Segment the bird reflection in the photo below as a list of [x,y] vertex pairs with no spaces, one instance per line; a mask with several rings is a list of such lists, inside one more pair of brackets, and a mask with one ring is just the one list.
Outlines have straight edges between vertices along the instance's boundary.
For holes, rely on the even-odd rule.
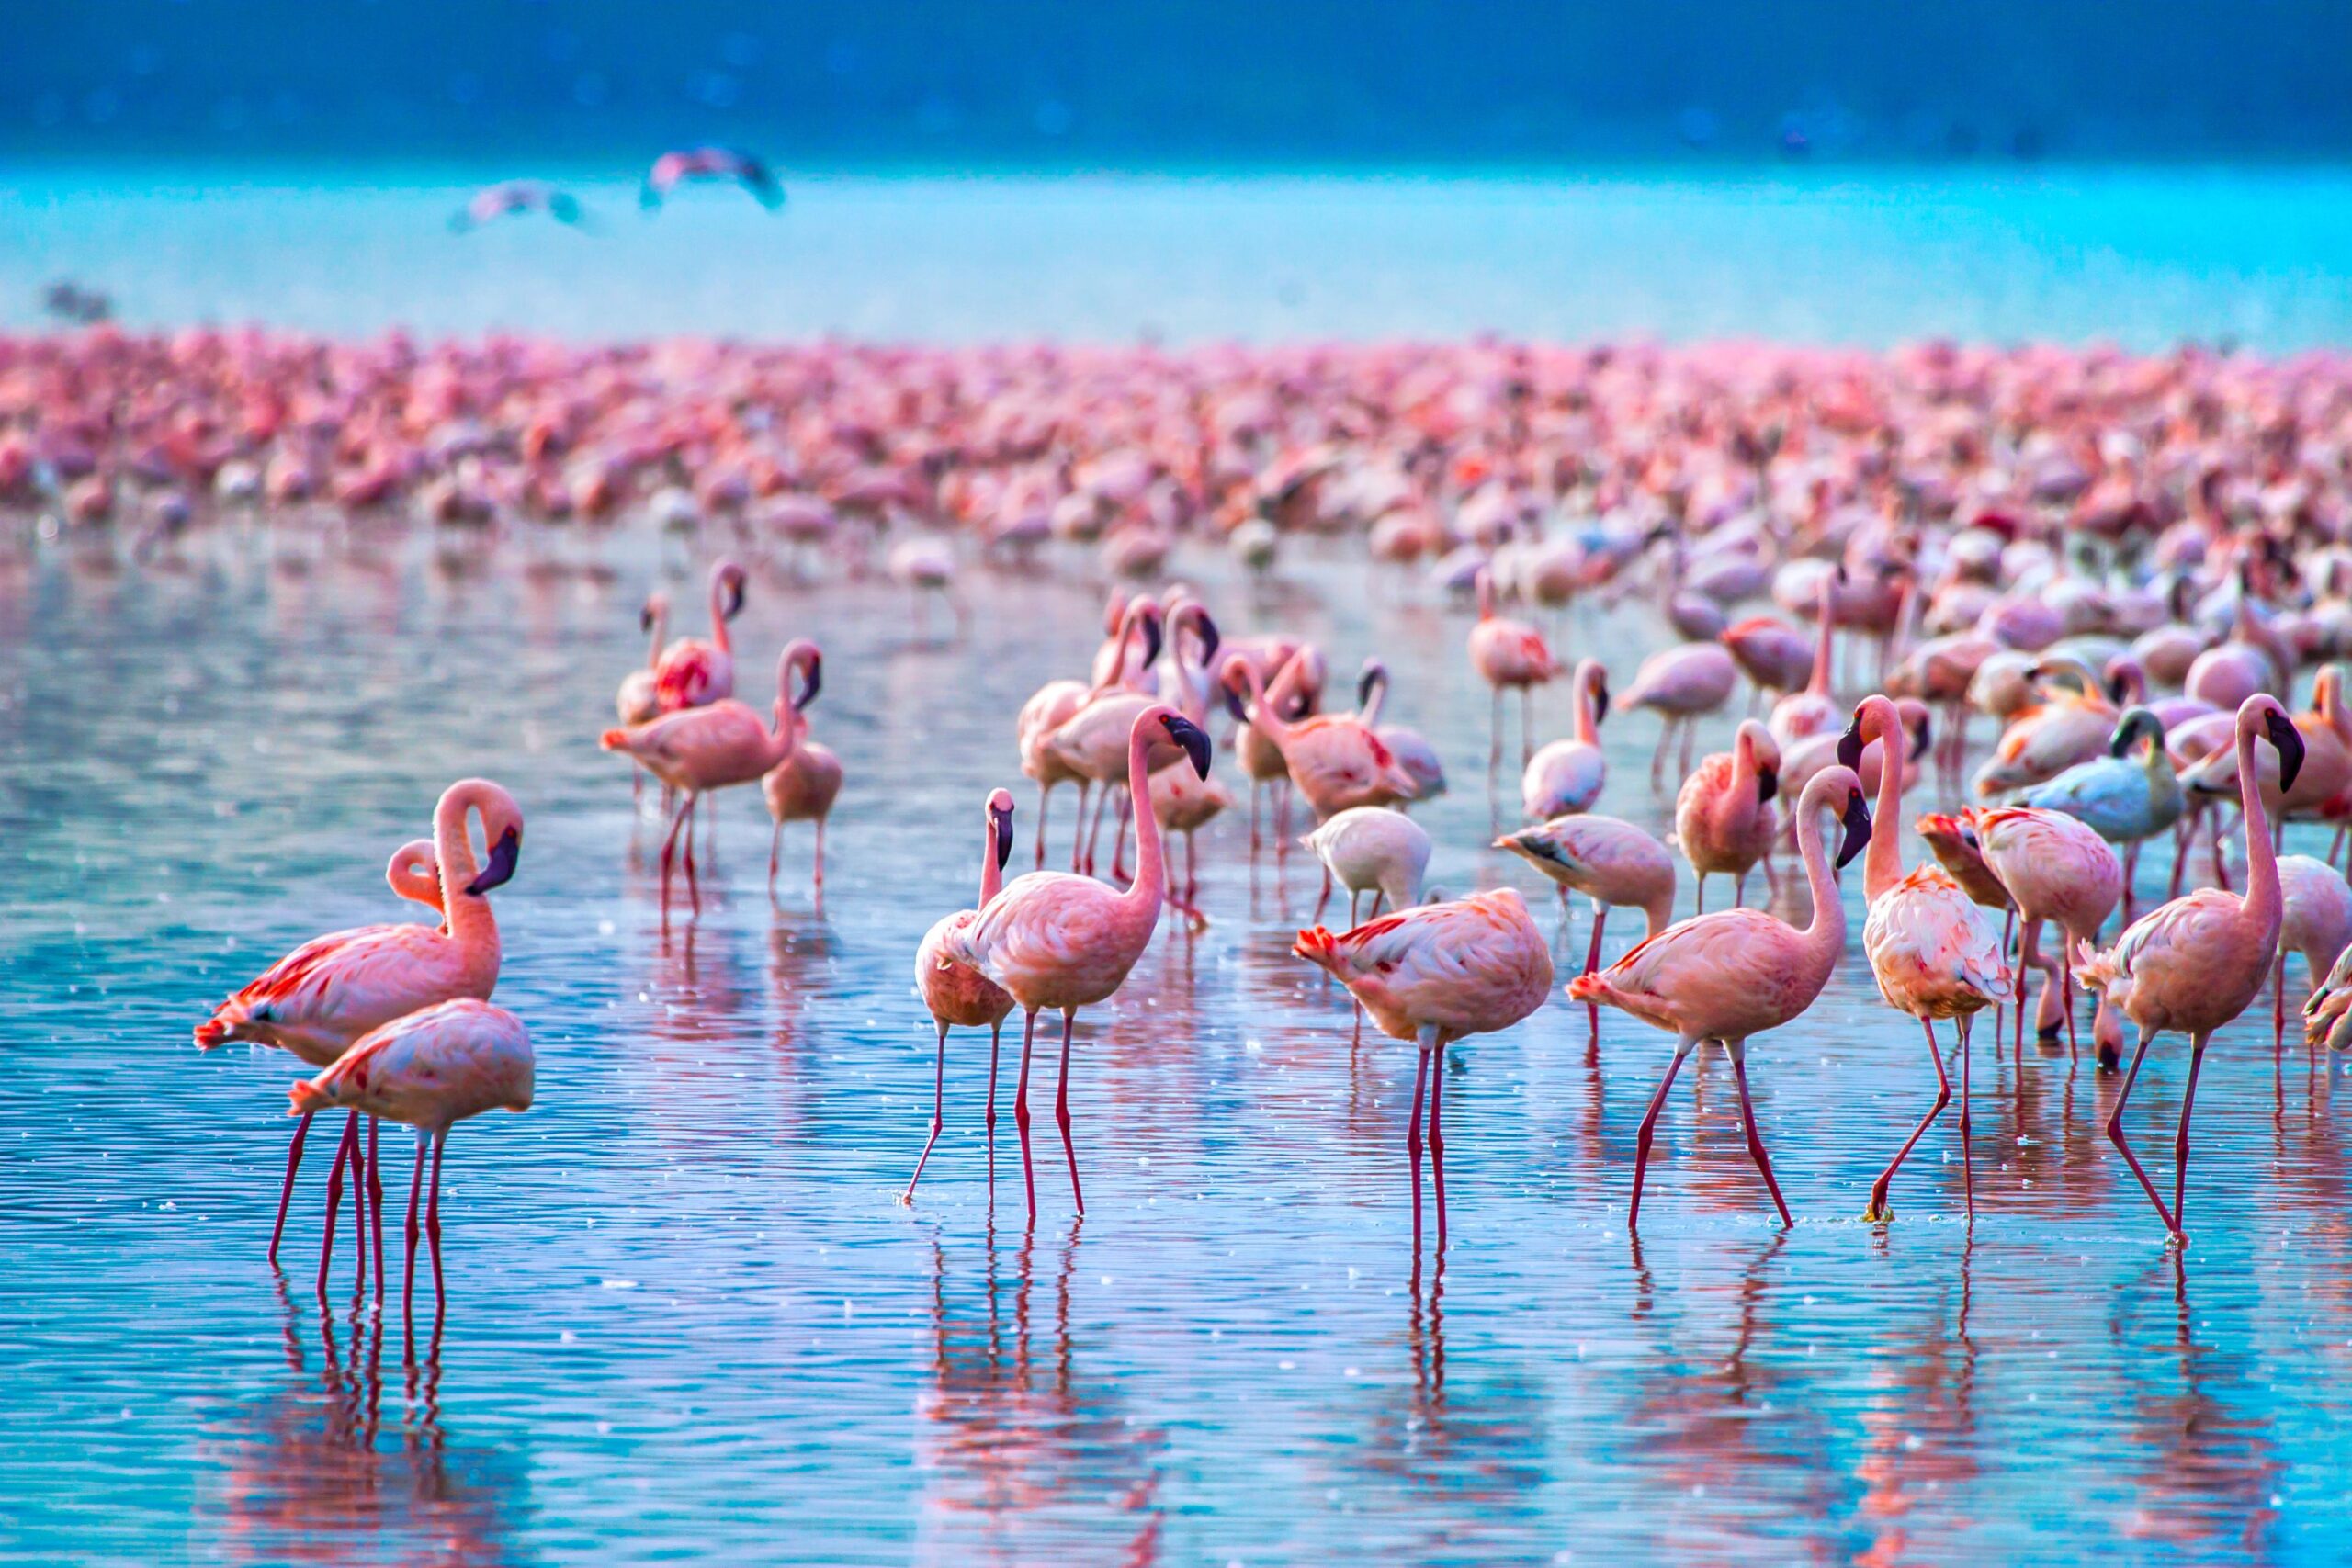
[[[1891,1335],[1872,1348],[1869,1400],[1860,1414],[1864,1447],[1856,1474],[1865,1489],[1858,1504],[1859,1524],[1872,1534],[1870,1545],[1854,1559],[1858,1563],[1892,1565],[1941,1553],[1925,1551],[1923,1512],[1934,1502],[1957,1500],[1963,1487],[1980,1476],[1976,1404],[1978,1348],[1971,1325],[1974,1239],[1972,1227],[1961,1247],[1951,1322],[1947,1326],[1942,1303],[1915,1335]],[[1966,1519],[1937,1519],[1938,1533],[1966,1528]]]
[[918,1400],[917,1463],[924,1483],[914,1561],[924,1563],[1119,1562],[1138,1567],[1159,1561],[1162,1516],[1158,1486],[1164,1434],[1123,1414],[1115,1376],[1083,1371],[1071,1329],[1071,1294],[1082,1221],[1072,1222],[1053,1268],[1050,1305],[1035,1302],[1035,1231],[1023,1231],[1007,1279],[992,1225],[978,1269],[951,1269],[946,1247],[933,1241],[931,1383]]

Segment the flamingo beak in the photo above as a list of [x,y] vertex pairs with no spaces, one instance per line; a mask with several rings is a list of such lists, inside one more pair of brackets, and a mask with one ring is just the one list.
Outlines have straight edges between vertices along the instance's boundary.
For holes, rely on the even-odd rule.
[[1221,642],[1219,630],[1205,610],[1196,612],[1197,629],[1202,642],[1201,663],[1204,668],[1214,659]]
[[1229,681],[1222,686],[1226,707],[1233,718],[1243,723],[1248,723],[1248,713],[1246,702]]
[[2300,733],[2283,714],[2273,708],[2266,716],[2268,736],[2279,756],[2279,787],[2282,793],[2291,788],[2304,761],[2306,746]]
[[804,687],[793,705],[796,710],[803,710],[816,700],[821,686],[821,654],[811,651],[803,662]]
[[1912,732],[1912,747],[1907,761],[1916,761],[1928,751],[1930,739],[1930,727],[1928,718],[1923,715],[1917,720]]
[[1147,615],[1142,620],[1145,651],[1141,666],[1148,668],[1156,661],[1162,649],[1162,632],[1159,618],[1155,615]]
[[996,860],[998,868],[1001,872],[1009,863],[1013,846],[1012,810],[1010,807],[991,812],[994,818]]
[[745,587],[743,578],[739,574],[728,578],[728,601],[724,617],[730,621],[740,614],[745,602]]
[[1838,742],[1836,754],[1839,764],[1851,770],[1859,770],[1865,746],[1860,732],[1860,714],[1858,709]]
[[1840,818],[1846,831],[1835,863],[1841,870],[1861,852],[1870,841],[1872,830],[1871,818],[1861,792],[1857,788],[1849,791],[1849,801]]
[[1205,733],[1189,720],[1178,715],[1170,715],[1162,722],[1172,739],[1182,747],[1199,777],[1206,779],[1210,771],[1212,750],[1209,739]]
[[1360,678],[1357,690],[1359,710],[1368,705],[1374,689],[1383,678],[1383,673],[1376,665],[1366,669]]
[[487,865],[464,890],[469,897],[480,897],[511,880],[515,873],[519,858],[520,829],[510,826],[502,833],[491,851]]
[[1594,722],[1597,728],[1605,721],[1610,710],[1611,697],[1605,677],[1595,682],[1593,694],[1595,706]]
[[1779,793],[1780,784],[1777,768],[1762,767],[1758,770],[1757,779],[1758,799],[1759,805],[1770,802]]
[[648,604],[640,610],[640,633],[650,633],[654,623],[654,613],[651,605]]

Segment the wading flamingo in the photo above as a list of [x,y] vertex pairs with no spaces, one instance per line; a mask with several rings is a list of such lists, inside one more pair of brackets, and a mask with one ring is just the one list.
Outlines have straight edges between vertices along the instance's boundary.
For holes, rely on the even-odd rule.
[[[441,927],[410,924],[368,926],[320,937],[294,950],[223,1003],[195,1032],[195,1043],[206,1051],[232,1040],[277,1046],[314,1068],[334,1063],[361,1036],[403,1015],[458,997],[487,998],[498,979],[501,943],[487,894],[513,877],[518,862],[523,818],[511,795],[489,781],[467,778],[448,786],[435,807],[432,874],[420,870],[413,844],[395,856],[387,877],[402,896],[420,900],[428,876],[439,894],[447,922]],[[325,1288],[342,1165],[362,1161],[356,1116],[347,1123],[332,1176],[319,1288]],[[295,1130],[269,1251],[274,1265],[309,1126],[307,1118]],[[488,859],[478,860],[468,835],[469,817],[481,818]]]
[[[946,953],[978,970],[1011,995],[1024,1012],[1023,1047],[1013,1115],[1021,1141],[1030,1219],[1034,1224],[1035,1204],[1026,1094],[1036,1014],[1048,1007],[1062,1012],[1062,1043],[1056,1109],[1079,1213],[1084,1213],[1068,1105],[1071,1036],[1077,1010],[1109,998],[1149,944],[1164,897],[1163,837],[1148,811],[1136,814],[1137,867],[1133,884],[1121,893],[1087,875],[1035,871],[1008,885],[971,924],[947,935]],[[1207,734],[1168,705],[1156,705],[1136,715],[1129,728],[1128,786],[1133,800],[1148,800],[1150,769],[1182,755],[1203,779],[1208,774],[1212,751]]]
[[1606,763],[1598,731],[1609,710],[1606,671],[1598,660],[1587,659],[1577,664],[1572,682],[1576,709],[1573,737],[1546,743],[1526,763],[1522,778],[1522,802],[1527,817],[1541,821],[1589,810],[1606,784]]
[[[2283,917],[2283,899],[2267,812],[2257,786],[2254,750],[2256,737],[2266,738],[2278,753],[2279,783],[2290,789],[2300,769],[2304,741],[2283,706],[2265,694],[2247,697],[2237,711],[2235,743],[2247,862],[2246,889],[2242,897],[2214,887],[2197,890],[2158,907],[2132,926],[2103,953],[2084,941],[2074,951],[2078,975],[2141,1030],[2133,1059],[2107,1122],[2106,1133],[2138,1179],[2175,1246],[2182,1245],[2190,1121],[2199,1070],[2212,1032],[2233,1021],[2254,1000],[2276,959]],[[2176,1189],[2169,1210],[2125,1139],[2121,1119],[2150,1044],[2165,1029],[2190,1035],[2191,1058],[2176,1142]]]
[[1446,793],[1446,775],[1435,748],[1419,730],[1399,724],[1379,722],[1390,682],[1386,666],[1377,659],[1367,659],[1359,681],[1359,720],[1373,728],[1375,735],[1392,751],[1400,768],[1414,779],[1417,788],[1416,800],[1430,800]]
[[1697,717],[1721,709],[1736,682],[1737,668],[1725,649],[1713,643],[1689,643],[1654,654],[1641,665],[1621,705],[1628,710],[1645,707],[1659,712],[1663,721],[1658,745],[1653,759],[1651,779],[1653,790],[1662,788],[1667,753],[1677,732],[1682,736],[1680,771],[1689,774]]
[[1755,1117],[1744,1066],[1748,1037],[1786,1024],[1803,1014],[1819,995],[1844,950],[1846,923],[1830,863],[1824,852],[1818,818],[1822,810],[1838,810],[1846,831],[1836,863],[1840,868],[1861,851],[1871,836],[1871,821],[1857,777],[1842,766],[1817,773],[1798,803],[1798,840],[1814,907],[1809,925],[1797,929],[1763,911],[1736,908],[1684,919],[1640,944],[1607,970],[1576,977],[1567,987],[1571,998],[1613,1006],[1677,1036],[1673,1056],[1640,1124],[1628,1226],[1635,1228],[1655,1126],[1677,1073],[1690,1052],[1705,1040],[1719,1040],[1727,1051],[1738,1087],[1748,1149],[1785,1227],[1794,1224],[1777,1186]]
[[[1974,1013],[1997,1004],[2012,985],[1996,931],[1957,881],[1938,864],[1924,864],[1905,874],[1899,841],[1904,768],[1881,766],[1874,820],[1885,826],[1872,836],[1865,862],[1866,919],[1862,945],[1884,1001],[1920,1021],[1939,1087],[1935,1102],[1873,1184],[1863,1218],[1873,1223],[1893,1218],[1887,1194],[1893,1179],[1919,1139],[1949,1105],[1951,1090],[1932,1025],[1936,1018],[1952,1020],[1959,1037],[1962,1073],[1959,1125],[1966,1209],[1973,1218],[1973,1169],[1970,1163],[1972,1022]],[[1904,740],[1903,718],[1891,698],[1873,694],[1860,703],[1840,741],[1841,757],[1859,761],[1867,740],[1896,747]]]
[[2348,949],[2313,988],[2302,1006],[2306,1043],[2314,1048],[2324,1045],[2334,1052],[2352,1048],[2352,949]]
[[1047,739],[1094,699],[1118,690],[1128,676],[1127,648],[1132,639],[1142,639],[1142,658],[1134,671],[1138,675],[1157,659],[1161,646],[1161,624],[1157,604],[1143,596],[1132,601],[1114,594],[1111,603],[1111,638],[1096,658],[1092,683],[1068,679],[1050,682],[1032,694],[1020,712],[1016,726],[1023,773],[1040,785],[1034,864],[1042,867],[1046,852],[1045,831],[1051,790],[1062,783],[1077,783],[1080,792],[1078,826],[1074,830],[1070,870],[1079,870],[1091,780],[1067,766],[1060,755],[1046,745]]
[[289,1090],[289,1113],[307,1120],[322,1110],[345,1106],[353,1114],[411,1124],[418,1134],[407,1221],[403,1311],[412,1300],[419,1227],[419,1200],[429,1150],[432,1171],[422,1223],[430,1246],[437,1315],[446,1303],[437,1201],[441,1164],[448,1131],[455,1122],[492,1110],[528,1111],[534,1100],[534,1056],[526,1029],[516,1015],[478,998],[462,997],[406,1015],[368,1033],[334,1064]]
[[[2064,1021],[2071,1056],[2075,1048],[2071,965],[2042,955],[2040,940],[2044,920],[2059,926],[2062,953],[2071,952],[2076,942],[2093,941],[2122,896],[2122,870],[2112,850],[2087,826],[2062,813],[2028,807],[1971,808],[1962,814],[1973,825],[1983,858],[2014,899],[2021,924],[2015,976],[2018,1049],[2022,1049],[2025,970],[2041,968],[2045,979],[2034,1011],[2036,1032],[2041,1039],[2053,1039]],[[2093,1033],[2101,1066],[2114,1066],[2122,1033],[2110,1008],[2103,999],[2095,1011]]]
[[709,640],[683,637],[663,649],[655,666],[655,682],[660,710],[664,713],[712,704],[733,695],[734,668],[729,624],[743,606],[745,575],[742,567],[731,560],[721,560],[711,568],[709,595],[712,633]]
[[[2124,712],[2109,742],[2109,755],[2073,766],[2048,782],[2026,789],[2018,798],[2027,807],[2061,812],[2084,823],[2109,843],[2123,845],[2122,869],[2126,911],[2128,916],[2140,847],[2144,840],[2175,826],[2185,809],[2186,796],[2166,749],[2165,726],[2155,712],[2137,705]],[[2129,753],[2143,739],[2148,742],[2144,759],[2133,761]]]
[[[616,705],[618,721],[625,726],[648,722],[662,712],[658,689],[660,664],[669,617],[668,594],[657,590],[649,595],[640,612],[640,629],[650,637],[646,665],[625,677],[617,689]],[[632,771],[633,801],[641,795],[643,770]]]
[[[1644,939],[1656,935],[1669,922],[1676,882],[1673,859],[1664,845],[1646,830],[1611,817],[1585,814],[1555,819],[1496,840],[1493,845],[1521,856],[1557,886],[1560,904],[1559,936],[1565,937],[1568,925],[1570,891],[1583,892],[1592,906],[1593,926],[1582,975],[1597,971],[1606,919],[1611,907],[1642,908],[1647,920]],[[1589,1017],[1597,1041],[1598,1006],[1588,1001]]]
[[1397,911],[1336,936],[1321,926],[1299,931],[1293,952],[1340,980],[1385,1034],[1419,1045],[1416,1082],[1408,1114],[1407,1145],[1412,1180],[1416,1267],[1421,1236],[1420,1160],[1425,1086],[1427,1139],[1435,1194],[1438,1249],[1442,1255],[1447,1231],[1441,1119],[1442,1050],[1454,1040],[1509,1028],[1538,1010],[1555,978],[1549,949],[1516,889],[1501,888],[1457,900]]
[[1738,725],[1732,751],[1707,755],[1678,791],[1675,817],[1676,840],[1697,874],[1697,910],[1703,914],[1705,880],[1713,873],[1727,873],[1735,877],[1735,908],[1744,904],[1745,877],[1769,854],[1778,823],[1771,803],[1779,790],[1779,750],[1765,726],[1750,718]]
[[790,757],[762,778],[762,790],[773,824],[768,885],[772,897],[778,873],[783,833],[786,823],[807,821],[814,824],[812,883],[814,905],[821,911],[823,897],[826,823],[843,783],[843,769],[835,752],[810,739],[803,704],[791,714],[799,729]]
[[1802,634],[1775,617],[1763,615],[1730,626],[1717,637],[1756,688],[1751,713],[1766,692],[1788,694],[1804,685],[1814,660],[1814,649]]
[[1236,658],[1225,663],[1223,685],[1230,711],[1280,749],[1290,779],[1321,821],[1355,806],[1391,806],[1413,798],[1417,787],[1372,729],[1351,714],[1323,714],[1295,722],[1284,720],[1266,692],[1254,668]]
[[901,1202],[911,1203],[916,1185],[944,1125],[944,1073],[946,1039],[950,1026],[988,1027],[991,1032],[990,1060],[985,1120],[989,1187],[993,1192],[993,1137],[996,1122],[995,1090],[1002,1021],[1013,1006],[1013,998],[978,970],[948,954],[950,936],[969,927],[1001,890],[1003,869],[1012,853],[1014,803],[1008,790],[992,791],[985,807],[984,851],[978,908],[957,909],[934,923],[922,938],[914,959],[917,987],[937,1027],[937,1055],[934,1078],[934,1111],[928,1137]]
[[1490,772],[1501,764],[1504,691],[1516,688],[1521,695],[1522,761],[1532,753],[1532,688],[1552,680],[1558,669],[1544,636],[1531,625],[1497,615],[1491,570],[1482,566],[1475,576],[1478,617],[1468,637],[1468,651],[1475,671],[1493,689]]
[[2315,993],[2352,941],[2352,885],[2330,864],[2306,855],[2279,856],[2278,864],[2282,897],[2282,917],[2278,958],[2273,967],[2274,1049],[2283,1043],[2285,1024],[2284,988],[2286,960],[2290,953],[2300,954],[2306,962],[2308,980]]
[[1817,635],[1809,678],[1804,689],[1781,697],[1774,705],[1768,724],[1773,739],[1783,748],[1806,738],[1836,731],[1845,714],[1832,694],[1832,648],[1837,621],[1835,593],[1846,579],[1843,566],[1823,575],[1817,614]]
[[[1236,756],[1251,783],[1251,848],[1253,856],[1261,846],[1260,798],[1262,788],[1272,787],[1278,854],[1286,853],[1292,786],[1290,774],[1280,747],[1264,730],[1238,721],[1232,736]],[[1249,666],[1264,683],[1264,699],[1280,716],[1297,722],[1312,716],[1319,704],[1327,672],[1321,651],[1311,644],[1297,646],[1266,682],[1263,660],[1250,660]],[[1246,656],[1229,651],[1222,669],[1230,670],[1233,660]]]
[[1164,836],[1182,835],[1184,872],[1180,894],[1172,852],[1167,855],[1169,903],[1185,916],[1193,930],[1205,929],[1206,917],[1199,910],[1195,838],[1197,831],[1234,805],[1230,793],[1217,778],[1195,776],[1189,768],[1180,763],[1159,768],[1150,774],[1150,807]]
[[[1350,892],[1350,928],[1359,923],[1358,906],[1364,891],[1375,894],[1370,914],[1378,917],[1384,900],[1396,911],[1419,905],[1432,844],[1426,829],[1396,810],[1375,807],[1360,807],[1339,812],[1299,840],[1322,862],[1327,873],[1326,888],[1333,881]],[[1312,918],[1320,922],[1324,903],[1319,900]]]
[[[603,732],[602,749],[628,754],[681,795],[662,847],[661,867],[662,908],[666,913],[677,840],[700,796],[724,787],[752,783],[786,763],[793,754],[801,727],[797,713],[815,699],[820,685],[821,660],[814,644],[801,638],[788,645],[778,660],[774,728],[763,725],[756,711],[732,697],[703,706],[666,714],[649,724]],[[691,836],[684,848],[684,865],[694,911],[700,913],[699,889]],[[805,683],[797,700],[792,694],[792,674],[797,667]]]

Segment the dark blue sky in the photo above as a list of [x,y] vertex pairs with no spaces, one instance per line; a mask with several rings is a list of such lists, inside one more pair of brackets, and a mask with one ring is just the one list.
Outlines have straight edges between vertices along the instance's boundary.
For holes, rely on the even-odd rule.
[[1049,0],[789,6],[728,0],[14,0],[0,40],[0,151],[11,155],[454,159],[503,171],[537,159],[636,164],[649,146],[696,140],[740,141],[792,166],[1073,167],[1559,165],[1702,158],[2333,158],[2352,155],[2352,5],[2343,0],[1706,0],[1519,5],[1318,0],[1129,5]]

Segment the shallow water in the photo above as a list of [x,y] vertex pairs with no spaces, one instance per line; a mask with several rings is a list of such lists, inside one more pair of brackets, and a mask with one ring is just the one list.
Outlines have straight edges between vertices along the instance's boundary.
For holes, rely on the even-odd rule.
[[[1450,1251],[1414,1281],[1401,1134],[1410,1050],[1351,1032],[1348,1009],[1284,951],[1315,891],[1303,863],[1251,865],[1238,821],[1204,835],[1205,933],[1163,930],[1116,1003],[1081,1018],[1071,1099],[1091,1213],[1076,1224],[1049,1122],[1040,1121],[1040,1224],[1025,1230],[1009,1123],[991,1222],[979,1130],[984,1043],[951,1039],[949,1126],[912,1209],[896,1203],[927,1118],[933,1042],[908,974],[916,938],[974,886],[984,791],[1015,784],[1023,866],[1035,811],[1012,746],[1017,702],[1091,652],[1096,584],[978,582],[969,641],[927,640],[885,584],[758,581],[740,632],[753,701],[785,636],[818,635],[829,655],[816,731],[847,763],[820,919],[796,835],[776,906],[763,891],[765,817],[749,791],[726,798],[704,916],[661,930],[646,820],[594,739],[639,648],[632,610],[656,563],[620,557],[613,583],[501,564],[456,573],[398,535],[331,560],[289,536],[210,538],[183,570],[111,575],[52,553],[0,585],[0,791],[10,1071],[0,1083],[0,1552],[18,1561],[645,1562],[681,1554],[808,1562],[1792,1561],[2330,1560],[2344,1551],[2352,1327],[2342,1076],[2250,1020],[2224,1033],[2201,1082],[2187,1258],[2177,1259],[2099,1128],[2114,1079],[2029,1043],[2021,1067],[1978,1044],[1976,1224],[1964,1228],[1951,1123],[1923,1140],[1883,1230],[1856,1223],[1871,1177],[1933,1094],[1915,1026],[1878,1002],[1856,943],[1815,1012],[1754,1049],[1759,1115],[1799,1225],[1781,1234],[1747,1159],[1724,1063],[1673,1096],[1636,1246],[1623,1225],[1634,1124],[1667,1055],[1661,1035],[1606,1014],[1597,1054],[1566,1002],[1448,1057]],[[500,778],[529,814],[521,875],[495,899],[508,953],[497,998],[529,1021],[539,1055],[539,1104],[462,1125],[449,1143],[446,1326],[353,1309],[346,1239],[328,1313],[309,1290],[327,1140],[315,1140],[281,1280],[262,1262],[286,1140],[284,1055],[188,1046],[209,1003],[302,937],[395,912],[379,869],[453,777]],[[1456,787],[1428,814],[1445,889],[1533,877],[1487,851],[1486,702],[1460,650],[1466,620],[1338,566],[1305,567],[1263,607],[1198,560],[1230,632],[1280,619],[1319,631],[1343,671],[1376,645],[1398,670],[1396,711],[1437,738]],[[2184,1062],[2177,1042],[2151,1062],[2132,1116],[2162,1178]],[[1644,777],[1653,726],[1612,720],[1611,808],[1659,825]],[[1571,624],[1566,641],[1629,674],[1646,624],[1627,612]],[[394,1218],[408,1151],[388,1140]]]

